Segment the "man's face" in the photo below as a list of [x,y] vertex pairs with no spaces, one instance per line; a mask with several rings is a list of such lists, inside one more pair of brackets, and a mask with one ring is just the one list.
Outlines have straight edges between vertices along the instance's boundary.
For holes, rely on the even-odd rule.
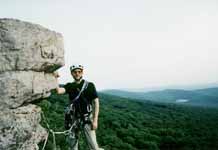
[[71,74],[76,81],[80,80],[83,74],[83,70],[79,69],[76,69],[72,71]]

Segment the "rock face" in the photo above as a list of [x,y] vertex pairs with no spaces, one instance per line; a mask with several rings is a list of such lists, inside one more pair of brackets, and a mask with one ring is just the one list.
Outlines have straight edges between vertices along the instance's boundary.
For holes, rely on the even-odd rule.
[[1,131],[0,138],[0,149],[3,150],[20,150],[18,149],[27,150],[33,150],[38,149],[37,143],[38,143],[43,139],[46,137],[47,133],[44,128],[42,128],[39,124],[39,123],[41,119],[40,113],[41,109],[39,107],[30,104],[26,106],[20,107],[16,109],[7,109],[3,111],[0,112],[1,117],[0,119],[1,123],[0,127]]
[[59,68],[64,65],[64,52],[63,39],[61,34],[47,29],[39,25],[21,21],[14,19],[0,19],[0,116],[1,114],[0,123],[0,150],[16,150],[20,149],[25,150],[33,150],[38,149],[37,144],[47,136],[46,130],[40,126],[41,114],[40,116],[41,109],[37,106],[29,103],[39,99],[48,97],[50,94],[50,90],[55,88],[57,85],[56,81],[52,73]]
[[63,39],[61,35],[55,32],[42,27],[42,26],[16,20],[8,19],[0,19],[0,61],[1,63],[0,68],[0,72],[8,71],[12,71],[16,70],[23,71],[31,70],[39,72],[42,71],[47,72],[51,72],[63,65],[64,58],[63,51]]

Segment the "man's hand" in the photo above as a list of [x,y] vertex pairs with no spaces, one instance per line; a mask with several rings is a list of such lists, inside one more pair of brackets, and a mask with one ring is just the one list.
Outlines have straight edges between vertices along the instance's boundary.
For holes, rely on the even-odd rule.
[[58,80],[57,78],[61,76],[59,75],[58,71],[54,71],[56,72],[53,72],[54,77],[56,78],[57,84],[56,90],[57,94],[62,94],[66,93],[66,92],[65,88],[61,87],[59,87]]
[[56,78],[60,77],[59,73],[57,72],[59,71],[54,71],[56,72],[53,72],[54,77]]

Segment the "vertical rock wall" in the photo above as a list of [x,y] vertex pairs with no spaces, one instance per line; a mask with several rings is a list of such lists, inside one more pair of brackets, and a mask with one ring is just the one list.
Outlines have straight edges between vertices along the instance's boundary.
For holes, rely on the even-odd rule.
[[40,116],[41,108],[30,103],[35,100],[48,97],[50,94],[50,90],[55,88],[57,85],[56,81],[52,74],[57,69],[64,65],[64,48],[62,35],[53,31],[47,29],[39,25],[21,21],[14,19],[0,19],[0,150],[34,150],[38,149],[37,144],[46,137],[47,134],[45,129],[40,126],[41,114]]

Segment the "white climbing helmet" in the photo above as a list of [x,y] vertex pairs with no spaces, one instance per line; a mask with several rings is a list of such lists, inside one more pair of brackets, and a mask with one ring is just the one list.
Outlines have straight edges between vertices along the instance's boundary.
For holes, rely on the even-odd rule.
[[71,66],[70,69],[71,72],[76,69],[80,69],[83,70],[83,66],[79,64],[75,64]]

